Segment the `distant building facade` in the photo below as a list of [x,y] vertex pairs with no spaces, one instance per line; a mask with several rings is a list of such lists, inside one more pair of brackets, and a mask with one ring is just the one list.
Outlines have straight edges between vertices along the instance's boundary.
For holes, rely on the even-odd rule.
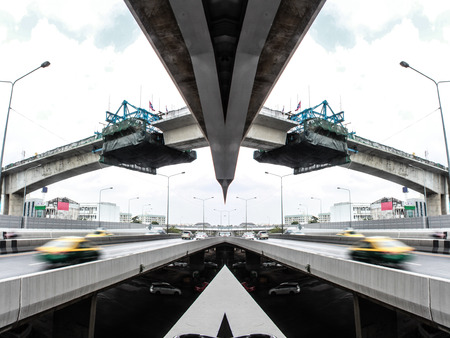
[[370,204],[372,218],[373,220],[382,219],[402,218],[405,217],[405,211],[403,201],[394,198],[390,198],[384,197]]
[[370,203],[351,203],[351,207],[349,202],[340,202],[342,203],[337,203],[333,205],[330,209],[331,213],[331,222],[343,222],[351,220],[352,221],[357,221],[370,220],[372,219]]
[[306,224],[309,222],[310,216],[305,214],[299,214],[295,215],[286,215],[285,218],[285,223],[286,225],[290,225],[296,222],[299,224]]
[[79,213],[78,220],[91,221],[118,222],[119,222],[120,218],[120,207],[113,203],[107,202],[103,202],[99,203],[80,203],[80,209]]
[[45,213],[46,218],[67,219],[77,220],[78,218],[80,204],[66,197],[59,197],[48,201],[47,202]]

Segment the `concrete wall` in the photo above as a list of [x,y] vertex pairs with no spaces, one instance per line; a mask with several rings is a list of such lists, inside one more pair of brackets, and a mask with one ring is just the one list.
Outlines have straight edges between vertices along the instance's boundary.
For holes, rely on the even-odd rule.
[[293,249],[271,244],[264,241],[250,241],[238,238],[229,237],[224,240],[231,244],[263,255],[311,275],[330,282],[349,290],[434,322],[450,329],[450,313],[449,298],[443,295],[448,295],[450,290],[450,280],[436,278],[359,262],[329,257],[322,255]]
[[0,329],[32,316],[90,294],[156,268],[187,255],[212,246],[223,240],[218,237],[200,241],[174,241],[164,247],[130,255],[61,268],[4,280],[0,280],[0,293],[2,297],[0,304]]

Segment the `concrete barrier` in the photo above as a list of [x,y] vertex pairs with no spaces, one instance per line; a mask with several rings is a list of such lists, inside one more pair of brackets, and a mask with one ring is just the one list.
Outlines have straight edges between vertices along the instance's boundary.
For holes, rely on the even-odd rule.
[[244,239],[228,237],[224,240],[231,244],[264,256],[344,288],[429,320],[450,329],[450,301],[447,296],[450,291],[450,280],[435,278],[400,270],[392,269],[380,266],[325,256],[320,254],[307,252],[296,249],[288,248],[265,241],[249,241]]
[[175,241],[161,248],[150,248],[146,251],[115,258],[97,261],[45,271],[15,278],[0,280],[0,293],[1,297],[0,308],[0,330],[19,321],[98,291],[171,262],[192,253],[214,246],[223,241],[221,238],[212,238],[200,241]]

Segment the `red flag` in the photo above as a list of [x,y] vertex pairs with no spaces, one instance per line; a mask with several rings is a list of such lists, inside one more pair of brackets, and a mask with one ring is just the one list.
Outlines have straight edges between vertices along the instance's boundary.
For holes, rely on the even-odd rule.
[[69,209],[69,203],[67,202],[58,202],[57,205],[57,209],[60,210],[64,210],[68,211]]
[[155,111],[151,102],[150,100],[149,102],[149,108],[153,111]]
[[381,205],[381,210],[383,211],[388,210],[392,210],[393,208],[393,206],[392,201],[388,201],[390,202],[382,202]]
[[301,109],[301,101],[299,101],[299,102],[296,109],[294,110],[297,111]]

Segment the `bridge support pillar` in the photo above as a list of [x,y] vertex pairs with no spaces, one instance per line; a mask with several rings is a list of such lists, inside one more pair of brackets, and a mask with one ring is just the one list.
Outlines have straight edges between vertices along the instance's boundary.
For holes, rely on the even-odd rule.
[[252,252],[248,251],[246,251],[246,269],[250,271],[253,270],[259,270],[261,262],[261,256]]
[[204,270],[204,251],[200,251],[198,252],[193,254],[189,256],[189,264],[190,268],[197,271],[201,271]]
[[393,338],[398,337],[397,322],[397,315],[396,311],[387,308],[354,294],[353,296],[356,338],[380,337]]
[[97,302],[97,295],[93,295],[93,296],[55,311],[53,315],[53,329],[52,336],[57,337],[64,337],[69,338],[84,337],[93,338],[95,329],[96,306]]

